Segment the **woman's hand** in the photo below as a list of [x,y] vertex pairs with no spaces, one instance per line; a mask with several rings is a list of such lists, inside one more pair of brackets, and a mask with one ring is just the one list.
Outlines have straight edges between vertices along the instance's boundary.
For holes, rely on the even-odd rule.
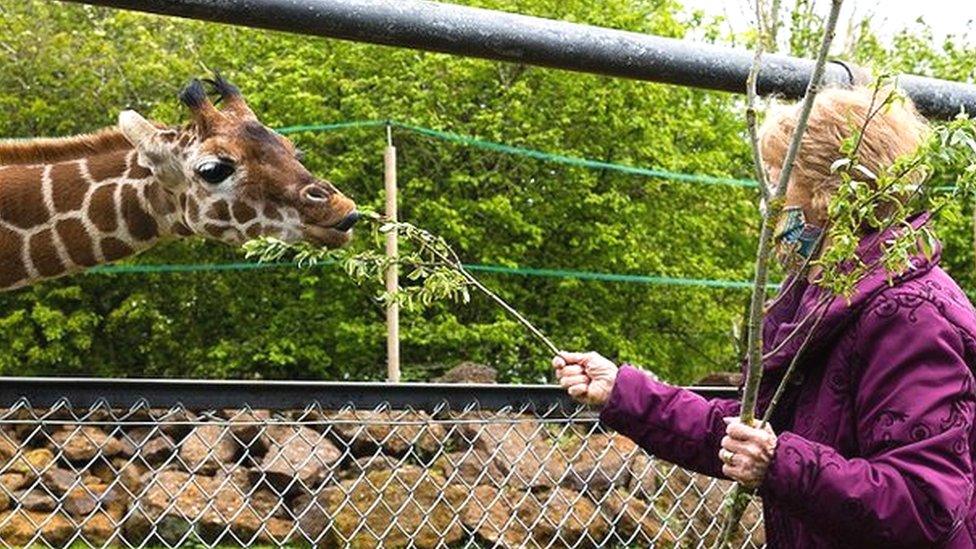
[[556,371],[556,376],[561,386],[567,390],[571,397],[585,404],[596,405],[604,405],[609,398],[616,379],[618,368],[613,362],[594,352],[580,353],[562,352],[552,359],[552,364]]
[[777,442],[777,438],[771,427],[767,424],[763,429],[752,427],[742,423],[738,417],[729,417],[725,418],[727,435],[722,439],[718,457],[723,461],[723,473],[730,478],[751,489],[757,488],[762,482],[775,453]]

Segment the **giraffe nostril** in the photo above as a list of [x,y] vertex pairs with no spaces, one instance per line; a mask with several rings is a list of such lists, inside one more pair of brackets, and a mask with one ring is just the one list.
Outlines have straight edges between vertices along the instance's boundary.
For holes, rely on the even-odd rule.
[[325,202],[330,198],[331,194],[327,189],[318,185],[307,185],[302,191],[302,195],[303,199],[309,202]]

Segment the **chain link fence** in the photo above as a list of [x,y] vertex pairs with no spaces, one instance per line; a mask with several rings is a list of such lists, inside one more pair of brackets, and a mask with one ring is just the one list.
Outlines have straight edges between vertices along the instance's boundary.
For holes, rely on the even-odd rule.
[[[6,381],[0,393],[0,452],[0,541],[5,546],[106,547],[244,546],[401,547],[702,547],[712,543],[720,528],[722,500],[731,483],[696,475],[651,457],[623,437],[602,430],[595,412],[572,405],[550,388],[503,386],[373,386],[333,384],[310,395],[306,385],[241,384],[232,386],[201,382],[191,387],[147,382],[98,388],[84,381]],[[762,546],[761,512],[754,502],[736,537],[736,547]]]

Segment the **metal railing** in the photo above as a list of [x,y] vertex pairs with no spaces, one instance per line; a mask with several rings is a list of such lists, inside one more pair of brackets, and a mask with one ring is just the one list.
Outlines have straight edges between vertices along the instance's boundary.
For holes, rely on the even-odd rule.
[[[7,379],[0,380],[0,541],[5,546],[128,547],[194,545],[216,546],[437,547],[688,547],[707,546],[719,532],[722,501],[730,483],[695,475],[649,456],[625,438],[603,430],[594,411],[572,405],[557,388],[539,386],[96,380]],[[736,547],[760,546],[763,542],[760,510],[754,505],[736,537]],[[728,388],[701,388],[705,394],[728,394]]]

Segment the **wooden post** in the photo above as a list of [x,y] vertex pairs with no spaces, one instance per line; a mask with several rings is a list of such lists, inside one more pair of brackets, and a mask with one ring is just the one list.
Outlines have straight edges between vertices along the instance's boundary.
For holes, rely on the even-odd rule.
[[[384,152],[385,214],[389,222],[397,222],[397,172],[396,149],[393,145],[392,138],[392,127],[387,125],[387,145]],[[391,303],[386,310],[387,334],[387,381],[396,383],[400,381],[399,313],[399,307],[397,303]],[[398,266],[394,264],[388,267],[385,278],[387,293],[396,293],[398,286]],[[388,257],[395,257],[398,253],[398,230],[392,230],[387,233],[385,251]]]

